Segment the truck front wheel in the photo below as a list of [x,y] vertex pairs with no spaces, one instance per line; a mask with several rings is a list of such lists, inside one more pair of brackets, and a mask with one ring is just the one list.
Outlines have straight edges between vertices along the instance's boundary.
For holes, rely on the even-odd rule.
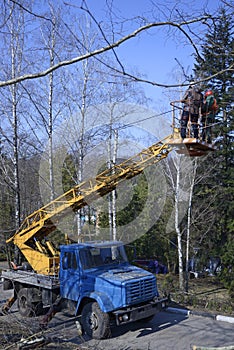
[[110,325],[109,316],[108,314],[101,311],[97,302],[91,302],[89,303],[88,303],[83,307],[81,319],[83,328],[86,334],[95,339],[101,339],[108,338],[111,336]]

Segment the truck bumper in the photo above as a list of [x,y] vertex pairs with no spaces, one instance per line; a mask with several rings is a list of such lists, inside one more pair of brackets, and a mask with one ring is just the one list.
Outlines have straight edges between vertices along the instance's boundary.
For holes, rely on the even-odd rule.
[[113,312],[116,321],[116,325],[120,325],[139,320],[148,318],[155,315],[158,312],[166,308],[168,304],[168,299],[166,298],[160,299],[156,298],[156,299],[147,303],[134,306],[118,310]]

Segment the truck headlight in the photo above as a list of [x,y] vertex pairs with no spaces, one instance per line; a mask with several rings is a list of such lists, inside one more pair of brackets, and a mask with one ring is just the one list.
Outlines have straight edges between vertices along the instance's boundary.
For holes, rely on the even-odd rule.
[[129,317],[127,313],[119,316],[119,320],[120,324],[122,322],[127,322],[129,319]]
[[128,314],[124,314],[123,316],[123,320],[124,322],[128,321],[129,317]]

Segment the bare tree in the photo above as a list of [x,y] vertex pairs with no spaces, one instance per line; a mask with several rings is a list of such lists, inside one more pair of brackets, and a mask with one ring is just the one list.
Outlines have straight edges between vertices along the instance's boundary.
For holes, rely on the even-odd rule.
[[[103,37],[104,45],[93,50],[84,53],[78,56],[66,60],[62,60],[58,62],[46,69],[35,73],[30,73],[15,77],[5,81],[0,81],[0,87],[6,86],[27,80],[43,77],[60,68],[74,64],[93,57],[96,57],[108,52],[112,52],[120,68],[118,69],[115,67],[111,66],[112,70],[135,81],[150,84],[154,86],[169,87],[181,86],[181,84],[163,84],[151,80],[138,77],[127,71],[116,55],[115,49],[126,42],[138,36],[143,32],[148,31],[153,28],[172,28],[182,34],[182,35],[193,48],[199,58],[199,51],[193,38],[193,32],[189,30],[191,25],[198,23],[206,29],[207,21],[213,21],[212,16],[206,14],[187,20],[182,19],[178,20],[168,20],[156,22],[150,22],[140,26],[132,32],[123,36],[119,39],[111,41],[107,38],[107,35],[99,23],[95,19],[95,18],[87,7],[82,7],[82,11],[86,11],[91,18],[96,24],[99,31]],[[205,78],[201,81],[208,81],[221,73],[228,70],[233,70],[234,64],[231,64],[228,68],[223,71],[215,73],[211,76]],[[42,17],[35,14],[31,13],[36,17]],[[43,20],[49,20],[45,16]],[[18,2],[16,6],[21,6]],[[25,11],[26,8],[20,7]]]
[[[54,86],[53,77],[53,73],[52,71],[49,75],[48,106],[48,125],[49,147],[49,170],[50,178],[51,196],[51,200],[53,200],[55,196],[54,189],[54,185],[53,164],[53,118],[53,98]],[[55,17],[54,15],[53,19],[51,31],[51,42],[49,46],[48,47],[50,58],[50,66],[53,66],[55,61]]]
[[[19,126],[20,122],[19,117],[19,108],[21,96],[20,87],[18,84],[12,84],[7,92],[8,100],[11,105],[11,113],[8,113],[7,109],[4,110],[4,114],[8,117],[9,124],[12,129],[9,134],[13,135],[6,138],[12,148],[13,180],[12,186],[14,190],[15,206],[15,229],[19,228],[21,220],[21,209],[20,204],[21,200],[20,195],[19,166],[19,153],[20,137]],[[10,58],[9,69],[11,70],[5,73],[8,77],[10,74],[13,79],[21,74],[23,60],[24,40],[24,11],[21,9],[14,9],[13,6],[9,13],[9,19],[7,23],[9,49],[8,53]],[[15,256],[16,262],[19,262],[19,254],[17,247],[15,249]],[[11,183],[11,177],[6,180]]]
[[[174,208],[171,215],[171,220],[169,220],[168,230],[170,231],[173,230],[173,225],[176,233],[177,239],[178,264],[179,270],[179,287],[182,292],[184,289],[184,266],[183,262],[184,260],[184,249],[183,244],[184,240],[183,237],[184,231],[182,223],[184,218],[187,218],[188,210],[190,203],[189,199],[193,199],[190,197],[191,193],[190,177],[191,179],[192,166],[190,158],[188,155],[180,155],[175,153],[172,159],[166,162],[165,174],[168,180],[169,184],[169,190],[174,204]],[[190,221],[189,226],[190,228]]]
[[193,194],[195,183],[197,167],[197,159],[196,157],[193,161],[193,168],[190,174],[190,179],[189,198],[188,202],[187,219],[187,225],[186,244],[186,264],[185,273],[186,271],[185,280],[185,291],[188,292],[189,273],[189,269],[190,249],[190,234],[192,214],[192,204]]

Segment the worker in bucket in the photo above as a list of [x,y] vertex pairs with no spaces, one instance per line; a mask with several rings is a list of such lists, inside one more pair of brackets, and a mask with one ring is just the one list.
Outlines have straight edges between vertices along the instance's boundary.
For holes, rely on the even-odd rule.
[[190,121],[192,128],[192,135],[189,135],[189,137],[193,136],[194,138],[198,139],[198,121],[200,110],[202,106],[203,100],[203,95],[200,89],[194,85],[193,86],[191,81],[191,84],[187,90],[186,91],[182,100],[183,105],[183,109],[180,122],[181,126],[181,130],[180,132],[182,139],[186,138],[187,134],[187,126],[189,121]]
[[208,143],[211,143],[211,127],[215,120],[215,115],[218,109],[218,106],[212,90],[207,90],[205,93],[204,97],[204,101],[202,109],[202,116],[201,120],[202,124],[202,140]]

